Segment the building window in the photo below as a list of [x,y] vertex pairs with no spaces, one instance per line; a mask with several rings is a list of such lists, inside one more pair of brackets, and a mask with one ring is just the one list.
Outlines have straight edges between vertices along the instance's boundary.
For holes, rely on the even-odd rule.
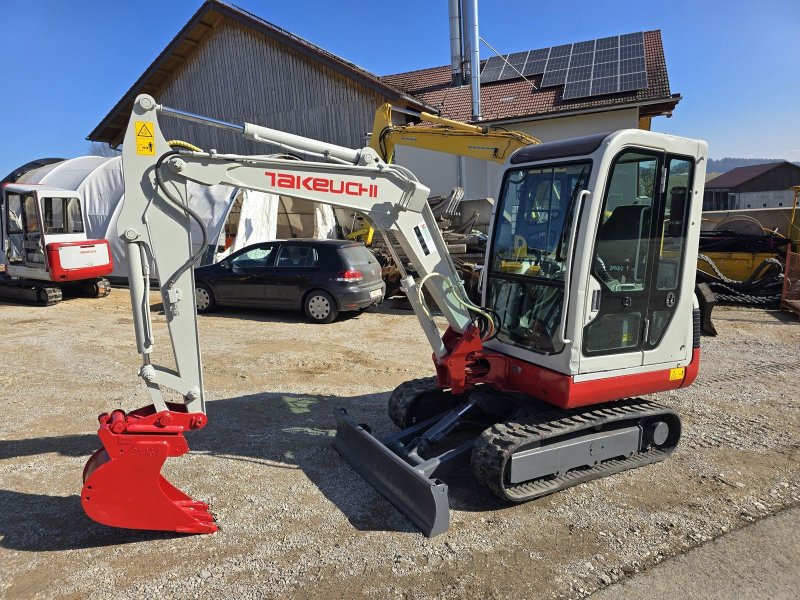
[[762,206],[765,208],[767,207],[767,204],[765,203],[764,202]]
[[778,204],[779,207],[783,206],[783,204],[784,203],[780,202]]

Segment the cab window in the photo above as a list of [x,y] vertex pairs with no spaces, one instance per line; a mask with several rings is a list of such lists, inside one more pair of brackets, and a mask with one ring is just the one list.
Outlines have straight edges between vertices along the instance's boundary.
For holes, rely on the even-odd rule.
[[6,229],[9,234],[19,234],[23,233],[23,205],[21,196],[16,193],[10,193],[7,195],[6,218]]
[[50,234],[62,234],[83,233],[83,224],[80,203],[79,199],[75,197],[69,198],[61,198],[47,197],[42,200],[43,217],[45,233]]
[[27,234],[35,233],[39,233],[40,229],[38,215],[36,209],[36,200],[33,194],[27,194],[24,199],[24,208],[25,230]]
[[511,170],[506,175],[498,209],[491,254],[486,303],[497,313],[499,329],[498,340],[541,353],[558,353],[564,348],[557,334],[563,303],[567,248],[572,222],[579,217],[573,213],[577,195],[587,186],[592,164],[586,161],[577,163],[541,166]]

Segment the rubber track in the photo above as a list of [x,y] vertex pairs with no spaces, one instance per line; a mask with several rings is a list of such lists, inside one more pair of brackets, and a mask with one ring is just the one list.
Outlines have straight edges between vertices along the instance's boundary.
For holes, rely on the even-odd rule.
[[[42,306],[50,306],[62,301],[62,292],[60,288],[28,280],[20,282],[12,280],[2,280],[0,283],[0,299],[22,304]],[[46,302],[41,302],[39,298],[39,291],[45,290],[47,297]]]
[[103,298],[109,296],[111,292],[111,286],[109,280],[105,278],[100,278],[97,282],[98,290],[102,285],[106,291],[103,293],[92,296],[98,298]]
[[44,306],[50,306],[56,304],[62,300],[62,292],[60,288],[56,287],[47,286],[39,289],[44,289],[47,294],[47,302],[43,304],[37,301],[37,304]]
[[433,392],[439,390],[435,377],[427,377],[407,381],[399,385],[391,394],[388,403],[388,414],[393,423],[399,428],[404,429],[412,425],[410,412],[415,401],[421,394],[428,392]]
[[653,449],[625,458],[607,460],[593,467],[578,469],[553,477],[546,477],[509,486],[505,484],[506,465],[514,453],[548,438],[579,433],[586,430],[595,431],[595,427],[621,421],[634,420],[666,414],[678,420],[678,415],[670,409],[640,398],[633,398],[591,408],[570,410],[552,409],[525,420],[497,424],[485,430],[478,439],[472,453],[471,465],[474,476],[500,497],[513,502],[521,502],[542,496],[588,481],[665,459],[676,447]]

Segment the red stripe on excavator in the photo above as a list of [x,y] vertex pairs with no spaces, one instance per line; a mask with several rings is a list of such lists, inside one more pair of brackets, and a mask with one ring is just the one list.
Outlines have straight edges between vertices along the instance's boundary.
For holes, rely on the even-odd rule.
[[585,381],[575,382],[574,377],[539,367],[511,357],[508,358],[509,368],[507,381],[511,389],[503,385],[503,389],[524,392],[562,408],[576,408],[631,397],[676,389],[690,385],[696,377],[699,366],[700,349],[694,349],[691,362],[685,369],[684,377],[670,380],[671,368],[641,373],[612,376]]
[[463,351],[476,346],[474,336],[464,334],[462,344],[455,340],[449,329],[443,339],[452,352],[440,361],[434,360],[437,370],[439,384],[458,393],[480,383],[488,384],[503,391],[524,393],[562,408],[573,408],[592,405],[636,396],[687,387],[695,380],[699,368],[700,348],[693,349],[692,359],[680,378],[671,378],[672,368],[654,370],[649,372],[603,377],[587,381],[575,382],[573,376],[550,370],[501,353],[483,350],[464,355]]

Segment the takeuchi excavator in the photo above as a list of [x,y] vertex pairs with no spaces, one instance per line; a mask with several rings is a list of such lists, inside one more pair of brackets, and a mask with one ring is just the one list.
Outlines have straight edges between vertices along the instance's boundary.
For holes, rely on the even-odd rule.
[[110,285],[105,276],[112,272],[113,266],[108,240],[88,240],[85,230],[82,196],[78,192],[34,184],[7,183],[2,185],[2,212],[0,232],[0,299],[43,306],[48,306],[61,301],[63,291],[86,297],[104,297],[110,294]]
[[[393,164],[395,157],[395,147],[399,145],[494,162],[501,164],[515,151],[523,147],[541,143],[537,138],[518,131],[511,131],[498,127],[478,126],[449,119],[426,112],[419,112],[385,103],[378,108],[375,113],[370,145],[384,162]],[[347,237],[361,241],[367,246],[371,245],[375,230],[368,224],[358,229],[354,228]],[[409,115],[421,122],[402,125],[394,125],[392,117],[393,112]]]
[[[449,528],[448,486],[439,478],[468,464],[477,480],[508,502],[521,502],[620,471],[663,460],[674,450],[682,432],[676,411],[639,396],[689,386],[698,373],[700,331],[694,283],[707,146],[706,142],[632,129],[525,147],[510,155],[494,211],[480,305],[469,301],[427,202],[429,190],[404,167],[386,164],[371,147],[353,150],[250,124],[237,125],[159,105],[145,94],[135,100],[123,147],[125,196],[117,231],[126,245],[137,346],[144,360],[140,372],[150,394],[151,405],[127,413],[119,409],[99,417],[102,446],[85,465],[82,505],[92,519],[111,526],[199,533],[218,529],[208,506],[173,487],[159,472],[166,459],[189,451],[184,434],[207,425],[191,268],[201,251],[191,254],[190,223],[201,219],[188,207],[185,183],[223,184],[283,194],[361,211],[380,232],[390,231],[412,263],[418,277],[404,276],[401,284],[431,346],[435,376],[406,382],[392,392],[387,412],[400,431],[380,441],[342,410],[336,412],[337,430],[334,446],[347,462],[430,537]],[[249,140],[273,143],[326,160],[314,162],[171,148],[159,128],[158,115],[167,115],[238,132]],[[149,257],[155,262],[177,370],[152,365],[153,336],[148,303]],[[449,326],[442,336],[422,293],[424,286]],[[163,390],[177,392],[182,401],[167,402]]]

